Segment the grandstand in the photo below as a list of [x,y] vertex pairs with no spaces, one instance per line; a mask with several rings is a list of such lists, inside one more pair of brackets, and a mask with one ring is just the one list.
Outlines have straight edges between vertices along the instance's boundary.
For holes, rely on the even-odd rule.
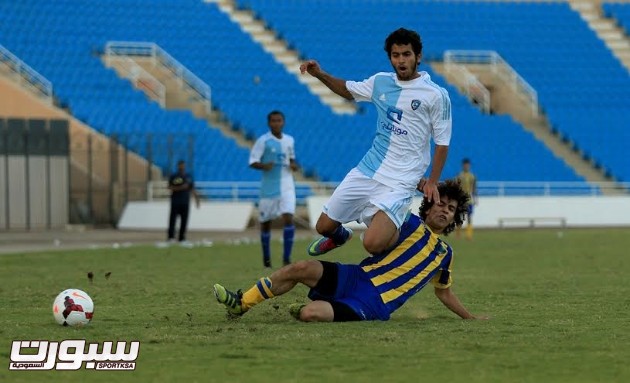
[[[52,82],[57,103],[80,121],[158,167],[166,176],[178,158],[188,158],[197,180],[204,182],[256,182],[260,175],[247,167],[248,143],[267,130],[265,116],[272,109],[281,109],[287,116],[286,131],[295,137],[297,155],[306,180],[337,183],[360,159],[371,143],[376,115],[370,105],[349,106],[343,113],[318,96],[295,73],[296,65],[289,69],[251,36],[252,30],[240,24],[236,12],[252,14],[275,40],[280,39],[301,58],[316,58],[328,72],[346,79],[360,80],[390,67],[382,46],[386,34],[403,25],[419,31],[425,43],[422,68],[450,92],[453,109],[454,133],[448,161],[443,173],[447,177],[457,174],[461,157],[472,157],[479,180],[491,182],[570,182],[581,185],[604,180],[630,182],[630,168],[624,152],[630,137],[625,126],[629,116],[630,82],[628,71],[574,8],[564,2],[503,2],[346,0],[326,1],[243,0],[212,2],[189,0],[143,0],[116,0],[104,2],[26,0],[18,2],[0,1],[0,44]],[[539,107],[558,143],[568,146],[597,177],[588,176],[511,116],[485,113],[436,69],[448,50],[489,50],[497,52],[537,92]],[[149,98],[101,60],[108,42],[153,42],[211,89],[211,105],[218,118],[213,119]],[[617,20],[628,31],[628,4],[603,4],[604,15]],[[308,185],[300,187],[299,199],[314,193]],[[208,197],[220,198],[222,194],[208,191]],[[343,21],[332,29],[331,20]],[[253,198],[249,189],[244,197]]]

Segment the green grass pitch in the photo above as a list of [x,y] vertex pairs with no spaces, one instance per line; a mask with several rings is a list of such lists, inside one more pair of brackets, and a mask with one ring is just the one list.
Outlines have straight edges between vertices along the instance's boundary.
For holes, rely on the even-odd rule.
[[[146,247],[0,255],[0,382],[68,381],[103,382],[399,382],[431,381],[450,382],[630,382],[630,283],[630,229],[565,230],[561,237],[556,230],[529,230],[478,231],[473,242],[447,237],[455,250],[453,289],[472,312],[492,316],[490,321],[462,321],[440,304],[429,287],[414,297],[386,322],[323,324],[300,323],[291,318],[286,310],[289,303],[305,301],[306,288],[301,286],[285,296],[260,304],[238,321],[229,321],[211,293],[211,285],[218,281],[230,288],[248,288],[260,277],[269,274],[262,266],[259,245],[218,243],[210,248],[183,249],[176,247],[165,249]],[[138,340],[142,343],[135,371],[9,371],[11,340],[58,340],[85,339],[89,342],[116,340]],[[53,298],[66,287],[86,290],[95,302],[95,319],[85,328],[63,328],[54,322],[51,310]],[[358,239],[322,258],[352,263],[361,259],[363,253]],[[306,259],[306,241],[297,241],[294,250],[294,260]],[[280,264],[280,242],[273,242],[274,264]],[[94,272],[94,283],[88,283],[87,272]]]

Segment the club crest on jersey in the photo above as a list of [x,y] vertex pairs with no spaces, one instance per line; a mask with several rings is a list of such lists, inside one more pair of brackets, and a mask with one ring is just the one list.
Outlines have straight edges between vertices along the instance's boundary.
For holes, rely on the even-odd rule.
[[416,99],[415,99],[411,101],[411,106],[414,111],[421,105],[421,101]]

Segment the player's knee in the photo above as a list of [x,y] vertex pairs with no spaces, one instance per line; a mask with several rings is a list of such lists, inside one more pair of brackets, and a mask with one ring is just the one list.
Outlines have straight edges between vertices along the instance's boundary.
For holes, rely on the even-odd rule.
[[304,306],[300,312],[300,320],[306,322],[318,322],[327,321],[326,314],[317,306],[312,305]]
[[300,279],[304,277],[309,275],[312,271],[313,267],[312,263],[317,261],[307,260],[303,260],[291,264],[287,266],[289,273],[296,278]]
[[363,241],[363,245],[366,251],[371,254],[377,254],[382,252],[386,250],[388,244],[385,242],[378,239],[380,238],[370,237],[366,236]]

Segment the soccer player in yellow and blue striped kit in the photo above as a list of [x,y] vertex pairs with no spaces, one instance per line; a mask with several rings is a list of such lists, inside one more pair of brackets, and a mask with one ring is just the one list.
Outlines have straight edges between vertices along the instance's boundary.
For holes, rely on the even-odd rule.
[[288,292],[300,283],[312,288],[308,295],[312,301],[307,304],[295,304],[290,306],[289,311],[296,318],[303,321],[331,322],[335,321],[388,320],[391,314],[430,282],[434,285],[436,295],[445,306],[465,320],[478,318],[466,309],[451,290],[452,279],[453,249],[440,238],[440,234],[446,235],[463,222],[469,201],[469,196],[454,179],[439,184],[438,189],[440,197],[439,203],[430,202],[425,198],[421,206],[419,215],[411,214],[401,227],[400,238],[393,248],[381,254],[368,257],[359,264],[344,264],[315,260],[301,261],[281,268],[268,277],[262,278],[244,293],[231,291],[219,284],[213,285],[216,299],[225,306],[229,314],[236,316],[242,315],[260,302]]

